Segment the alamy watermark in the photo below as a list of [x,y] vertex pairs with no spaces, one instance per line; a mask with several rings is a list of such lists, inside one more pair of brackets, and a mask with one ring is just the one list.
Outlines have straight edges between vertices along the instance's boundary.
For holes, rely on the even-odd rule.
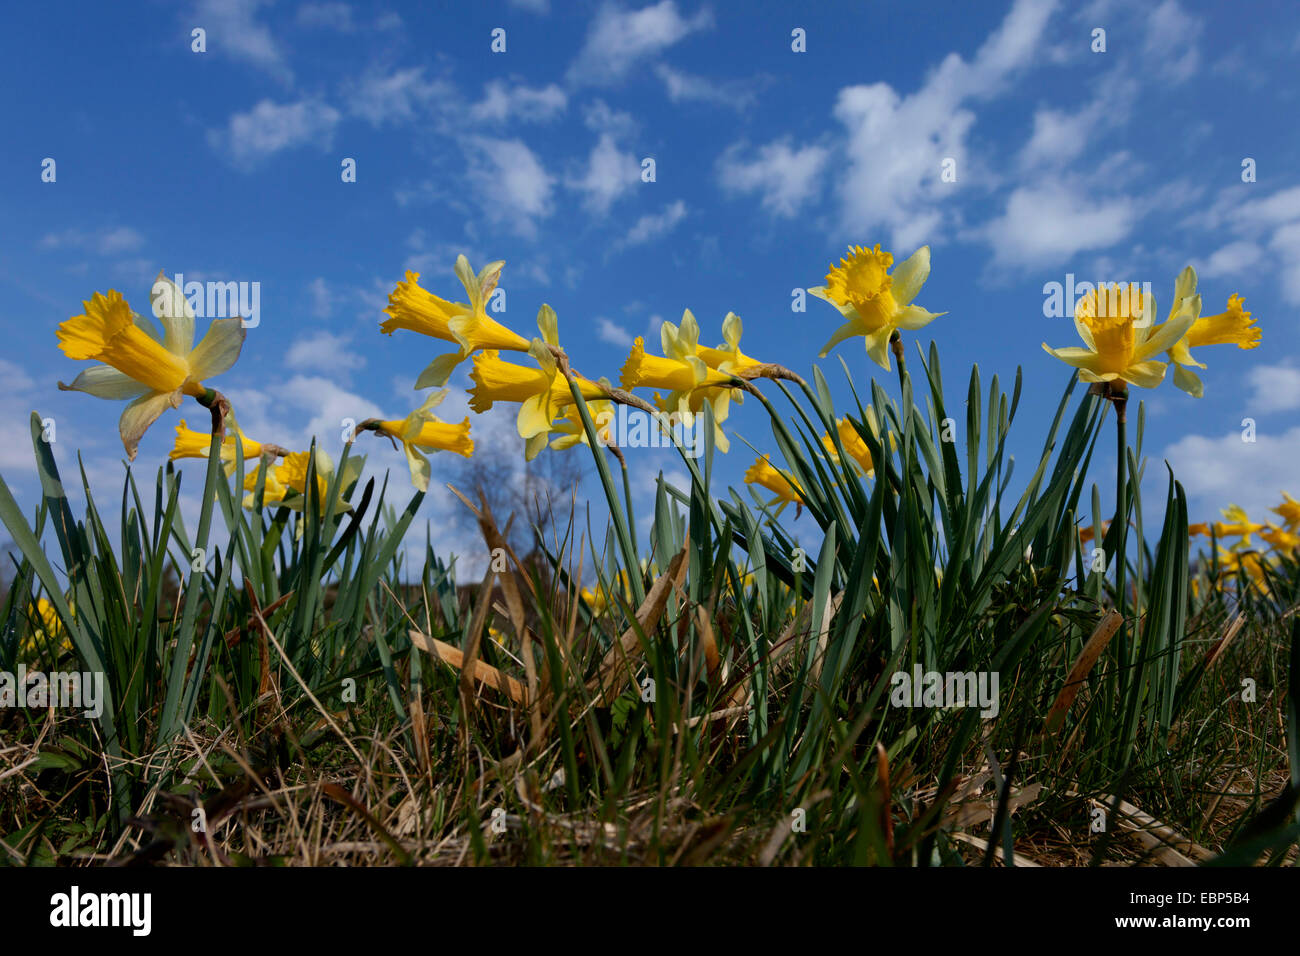
[[254,328],[260,324],[260,281],[185,281],[183,273],[177,273],[172,281],[175,286],[160,280],[153,285],[152,292],[155,316],[160,317],[164,314],[174,315],[180,313],[179,304],[173,304],[171,299],[178,289],[196,318],[215,318],[240,317],[243,328]]
[[1141,327],[1143,323],[1143,313],[1142,304],[1152,296],[1152,283],[1148,281],[1139,284],[1127,282],[1076,282],[1074,273],[1067,273],[1065,283],[1054,281],[1045,283],[1042,290],[1044,295],[1043,315],[1049,318],[1074,317],[1078,303],[1086,296],[1096,293],[1096,316],[1101,317],[1135,316],[1138,320],[1134,325]]
[[0,707],[44,708],[48,707],[81,709],[85,717],[98,718],[103,712],[104,676],[102,672],[55,672],[27,671],[26,666],[19,662],[16,672],[0,671]]
[[891,675],[890,703],[896,707],[924,707],[928,708],[979,707],[981,716],[988,718],[996,717],[999,712],[999,672],[949,672],[925,671],[918,663],[911,672],[897,671]]
[[699,413],[657,412],[653,415],[621,404],[614,410],[603,411],[595,417],[595,422],[598,436],[621,448],[670,448],[678,444],[687,458],[696,459],[703,454],[704,416]]

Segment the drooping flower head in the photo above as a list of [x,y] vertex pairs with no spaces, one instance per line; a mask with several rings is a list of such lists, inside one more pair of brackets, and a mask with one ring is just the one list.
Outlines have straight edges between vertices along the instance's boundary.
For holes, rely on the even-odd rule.
[[755,484],[768,490],[776,496],[775,500],[782,502],[782,509],[788,502],[802,507],[803,499],[802,490],[792,477],[774,467],[765,455],[759,458],[745,473],[744,481],[749,484]]
[[847,320],[831,337],[820,351],[819,357],[825,357],[834,346],[851,337],[864,335],[867,353],[881,368],[890,369],[889,344],[891,336],[896,329],[917,330],[944,313],[933,313],[912,303],[927,279],[930,271],[930,251],[928,245],[919,249],[890,274],[894,256],[877,245],[872,249],[850,245],[849,254],[829,270],[824,287],[809,288],[810,293],[834,305]]
[[432,468],[424,452],[448,451],[470,458],[475,448],[470,433],[471,426],[468,416],[459,424],[444,422],[435,417],[432,410],[444,399],[447,391],[443,390],[430,395],[421,406],[401,420],[384,420],[371,423],[371,430],[401,442],[409,467],[413,486],[422,491],[428,490]]
[[504,261],[491,262],[476,274],[464,255],[459,255],[455,265],[455,272],[467,292],[469,303],[449,302],[418,286],[419,274],[408,271],[405,278],[389,296],[389,306],[383,311],[391,317],[379,326],[383,333],[390,334],[398,329],[406,329],[458,345],[458,351],[438,357],[417,378],[415,389],[444,386],[452,371],[471,354],[486,349],[527,352],[530,346],[530,341],[489,316],[487,310],[504,266]]
[[[206,459],[210,450],[211,434],[193,430],[188,427],[183,418],[174,429],[176,434],[173,448],[169,455],[170,460],[193,458]],[[224,436],[220,454],[226,476],[233,474],[237,464],[237,441],[241,447],[246,464],[263,455],[264,445],[247,437],[236,424],[234,434],[228,433]]]
[[178,408],[184,395],[200,397],[208,393],[204,381],[229,370],[239,356],[246,333],[240,316],[213,320],[200,344],[194,347],[195,317],[181,290],[161,273],[150,294],[154,313],[162,325],[161,333],[152,321],[135,313],[119,292],[95,293],[91,300],[83,302],[84,312],[63,322],[58,329],[59,346],[70,359],[100,362],[82,371],[70,385],[58,382],[60,390],[78,390],[109,400],[129,400],[118,427],[128,458],[134,460],[142,434],[168,408]]

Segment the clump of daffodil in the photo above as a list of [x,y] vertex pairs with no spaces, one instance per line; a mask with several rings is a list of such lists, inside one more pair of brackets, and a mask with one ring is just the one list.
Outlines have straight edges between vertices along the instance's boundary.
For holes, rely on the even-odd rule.
[[59,347],[70,359],[100,362],[82,371],[70,385],[58,382],[60,390],[79,390],[104,399],[129,401],[118,425],[128,458],[134,460],[141,436],[166,408],[178,408],[186,394],[210,408],[225,399],[202,383],[230,369],[240,354],[245,335],[241,317],[214,319],[203,339],[195,346],[195,317],[179,287],[161,275],[152,288],[151,299],[154,314],[162,325],[161,333],[152,321],[135,313],[119,292],[97,293],[83,304],[84,312],[65,321],[58,328]]
[[1174,301],[1169,321],[1178,315],[1189,315],[1192,320],[1186,331],[1168,350],[1168,358],[1175,364],[1174,383],[1181,389],[1198,398],[1203,396],[1203,384],[1191,368],[1206,368],[1205,364],[1196,360],[1190,350],[1204,345],[1234,344],[1243,349],[1252,349],[1259,346],[1262,334],[1249,312],[1245,310],[1242,295],[1229,296],[1225,312],[1210,316],[1201,317],[1202,300],[1197,290],[1197,274],[1190,265],[1181,272],[1176,281]]
[[[545,339],[534,339],[528,349],[537,367],[519,365],[502,360],[496,350],[487,350],[475,355],[471,373],[470,406],[476,413],[483,413],[498,402],[520,403],[516,431],[526,440],[525,457],[531,461],[548,443],[555,419],[574,401],[569,382],[561,372],[556,357],[559,348],[555,313],[547,304],[539,309],[538,324]],[[584,378],[573,373],[584,402],[608,397],[608,386]]]
[[802,508],[803,500],[802,490],[793,477],[775,468],[767,457],[763,455],[744,474],[744,481],[749,484],[754,484],[766,489],[776,496],[774,501],[780,501],[781,505],[777,513],[790,503],[796,504],[797,510]]
[[435,417],[432,410],[445,398],[446,389],[429,395],[422,405],[401,420],[367,420],[358,425],[358,430],[368,430],[401,442],[410,470],[412,485],[420,491],[427,491],[431,474],[431,466],[424,452],[448,451],[470,458],[475,448],[470,433],[471,428],[468,416],[459,424],[444,422]]
[[864,335],[867,353],[881,368],[890,369],[889,354],[890,340],[896,330],[917,330],[945,313],[933,313],[912,303],[927,279],[930,271],[930,251],[928,246],[922,247],[890,273],[894,257],[877,245],[872,249],[850,245],[849,255],[830,268],[824,287],[809,288],[809,292],[836,307],[847,321],[831,337],[820,351],[819,357],[825,357],[834,346],[849,338]]
[[[237,442],[246,463],[261,458],[271,460],[288,454],[287,450],[277,445],[258,442],[248,438],[236,424],[234,428],[235,434],[226,434],[223,439],[220,454],[225,474],[232,475],[237,465]],[[188,428],[186,421],[181,419],[175,429],[176,437],[169,459],[195,458],[206,459],[209,454],[211,435]]]
[[679,415],[686,427],[692,427],[694,415],[701,412],[706,402],[712,407],[715,424],[715,438],[718,449],[726,453],[730,444],[722,429],[733,393],[739,402],[742,394],[732,386],[732,375],[742,376],[732,368],[742,358],[754,368],[760,364],[738,353],[739,319],[732,326],[736,345],[733,353],[722,350],[703,350],[719,360],[718,367],[711,367],[698,346],[699,327],[690,310],[685,310],[681,326],[665,321],[661,326],[661,344],[665,355],[646,354],[642,337],[636,337],[631,351],[621,370],[620,385],[627,391],[645,387],[667,390],[667,396],[656,394],[656,403],[661,410]]
[[1122,393],[1128,384],[1154,389],[1163,380],[1168,364],[1155,357],[1174,346],[1187,332],[1195,319],[1189,308],[1178,308],[1172,312],[1168,321],[1159,325],[1154,324],[1156,305],[1154,296],[1145,294],[1136,283],[1123,288],[1116,284],[1106,287],[1091,291],[1082,297],[1076,305],[1074,319],[1076,328],[1086,347],[1067,347],[1054,349],[1043,342],[1043,348],[1051,355],[1078,369],[1081,380],[1093,383],[1112,383],[1112,388]]
[[[419,273],[407,271],[405,278],[389,296],[389,306],[383,311],[391,317],[380,324],[381,332],[390,334],[398,329],[407,329],[452,343],[459,347],[459,351],[438,357],[417,378],[415,389],[444,386],[452,371],[471,354],[484,350],[528,352],[531,345],[530,341],[489,316],[487,308],[504,266],[504,261],[491,262],[475,275],[465,255],[459,255],[455,265],[455,272],[466,290],[470,303],[449,302],[418,286]],[[541,328],[539,314],[539,327],[546,342],[554,338],[554,328]]]

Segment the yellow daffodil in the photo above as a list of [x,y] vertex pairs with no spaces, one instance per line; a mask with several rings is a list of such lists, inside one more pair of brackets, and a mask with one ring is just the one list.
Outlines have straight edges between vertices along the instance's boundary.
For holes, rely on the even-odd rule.
[[[302,511],[307,497],[308,464],[311,458],[310,450],[286,455],[282,463],[268,471],[262,504],[279,503],[293,510]],[[349,457],[338,482],[334,507],[335,514],[352,511],[352,504],[341,497],[358,481],[364,465],[365,457]],[[335,470],[333,460],[323,449],[317,448],[314,474],[316,491],[320,505],[320,513],[324,514],[327,504],[326,495]],[[246,476],[244,489],[254,493],[258,474],[267,467],[263,465]],[[252,507],[254,496],[250,493],[244,500],[245,507]]]
[[[565,406],[563,416],[551,427],[551,433],[560,435],[550,442],[550,447],[554,450],[564,450],[578,444],[590,444],[582,421],[580,411],[576,403],[571,403]],[[613,433],[616,411],[614,402],[606,399],[594,399],[587,402],[589,412],[596,430],[597,438],[601,445],[606,446],[614,443]]]
[[1288,553],[1293,552],[1300,548],[1300,535],[1270,524],[1266,529],[1259,532],[1259,536],[1279,552]]
[[[41,650],[47,647],[51,648],[56,656],[72,649],[72,644],[70,636],[50,601],[41,596],[30,607],[30,629],[21,642],[19,648],[19,653],[22,659],[33,660]],[[75,610],[69,601],[70,610]]]
[[[763,363],[743,353],[740,348],[740,341],[743,331],[743,321],[734,313],[729,311],[722,324],[724,343],[717,348],[697,347],[697,354],[709,368],[728,374],[746,378],[755,370],[763,367]],[[688,308],[683,315],[682,329],[686,329],[688,322],[696,328],[695,337],[698,343],[698,324]]]
[[867,351],[872,360],[885,369],[890,369],[889,348],[890,337],[896,329],[917,330],[945,313],[932,313],[912,303],[927,279],[930,271],[930,253],[928,245],[919,249],[890,274],[893,258],[890,252],[882,252],[878,243],[873,249],[850,245],[848,256],[841,259],[840,265],[831,267],[824,287],[809,288],[808,292],[834,305],[847,321],[831,337],[818,354],[824,358],[834,346],[851,337],[864,336]]
[[1075,325],[1086,346],[1054,349],[1043,343],[1043,348],[1050,354],[1079,369],[1080,378],[1087,382],[1112,382],[1118,380],[1142,387],[1154,388],[1163,380],[1167,364],[1153,357],[1172,347],[1186,332],[1194,320],[1189,310],[1180,309],[1164,324],[1154,325],[1156,304],[1153,296],[1145,295],[1138,285],[1132,284],[1125,288],[1113,284],[1088,293],[1079,300],[1075,310]]
[[427,491],[432,468],[423,451],[450,451],[468,458],[472,456],[474,445],[470,433],[471,426],[468,416],[459,424],[444,422],[434,416],[431,410],[442,401],[446,394],[445,390],[430,395],[422,405],[402,420],[378,421],[367,423],[373,431],[401,442],[409,465],[412,483],[419,491]]
[[1226,551],[1220,550],[1219,555],[1220,564],[1226,573],[1235,574],[1243,570],[1248,574],[1257,589],[1265,593],[1269,590],[1266,577],[1267,563],[1257,551]]
[[1282,492],[1284,500],[1279,506],[1269,509],[1274,513],[1279,515],[1283,520],[1285,526],[1288,531],[1296,531],[1300,526],[1300,502],[1295,499],[1287,493]]
[[[732,327],[737,348],[714,369],[701,355],[698,344],[699,328],[691,312],[686,309],[680,327],[666,320],[661,326],[661,344],[665,355],[646,354],[642,337],[637,337],[621,371],[620,384],[627,391],[647,387],[668,390],[667,396],[656,395],[656,404],[664,411],[678,414],[686,427],[693,426],[693,416],[701,412],[706,401],[711,407],[714,415],[716,446],[725,453],[729,448],[729,441],[721,428],[729,413],[729,404],[734,392],[738,402],[742,394],[731,386],[732,367],[731,363],[741,360],[758,365],[738,350],[739,320]],[[704,350],[718,356],[723,350]]]
[[[193,430],[187,426],[186,421],[182,418],[176,427],[175,445],[169,455],[170,461],[185,458],[206,459],[209,451],[211,438],[210,434]],[[281,451],[275,446],[266,446],[247,437],[236,424],[234,434],[227,432],[221,445],[221,457],[226,476],[233,474],[236,464],[236,440],[241,444],[245,463],[253,461],[263,455],[265,449],[274,449]]]
[[[1092,541],[1095,536],[1095,529],[1092,523],[1079,528],[1079,539],[1081,544],[1086,544]],[[1108,532],[1111,522],[1106,520],[1102,525],[1102,534],[1103,536]]]
[[98,293],[83,304],[85,312],[62,323],[58,329],[59,346],[70,359],[100,362],[81,372],[70,386],[59,381],[60,390],[79,390],[107,400],[130,400],[120,419],[119,431],[129,459],[134,459],[141,436],[165,409],[179,407],[184,395],[203,397],[208,391],[203,381],[227,371],[239,356],[245,335],[241,317],[214,319],[203,339],[194,347],[195,317],[179,287],[161,275],[150,294],[154,313],[162,325],[161,334],[151,320],[134,313],[122,295],[113,289],[106,295]]
[[[486,350],[475,355],[471,374],[470,407],[477,413],[485,412],[497,402],[517,402],[521,405],[517,420],[517,432],[526,440],[525,457],[530,461],[547,445],[554,421],[574,399],[569,384],[559,371],[551,347],[557,347],[555,313],[545,304],[539,312],[538,323],[548,340],[534,339],[528,351],[538,365],[534,368],[502,361],[496,350]],[[606,386],[575,375],[584,402],[604,398],[608,395]]]
[[[389,296],[389,306],[383,311],[391,317],[380,324],[381,331],[388,335],[400,328],[414,331],[458,345],[459,351],[435,359],[417,378],[415,389],[444,386],[455,367],[473,353],[484,349],[527,352],[530,347],[530,341],[489,316],[487,308],[500,277],[505,261],[491,262],[475,275],[465,255],[459,255],[455,265],[455,272],[466,291],[470,303],[449,302],[418,286],[419,274],[408,271],[405,278]],[[543,337],[550,341],[547,333],[555,330],[543,329]]]
[[802,491],[797,483],[791,477],[775,468],[767,457],[761,457],[745,472],[744,481],[749,484],[756,484],[775,494],[777,499],[785,503],[793,503],[801,507],[803,500]]
[[247,493],[243,501],[243,507],[251,509],[254,505],[256,491],[260,475],[265,474],[262,503],[264,507],[281,502],[292,490],[280,480],[278,467],[273,467],[264,461],[245,475],[244,488]]
[[1254,323],[1250,312],[1244,310],[1242,296],[1230,295],[1225,312],[1201,318],[1202,296],[1196,292],[1198,279],[1194,269],[1189,265],[1180,274],[1176,282],[1174,303],[1171,309],[1170,322],[1176,315],[1189,314],[1193,320],[1186,332],[1168,350],[1169,359],[1175,364],[1174,384],[1195,397],[1202,397],[1204,384],[1190,368],[1206,368],[1205,364],[1194,359],[1189,349],[1206,345],[1235,344],[1242,349],[1258,348],[1262,333]]
[[1235,548],[1249,548],[1251,541],[1251,535],[1264,529],[1266,525],[1262,523],[1251,522],[1243,507],[1233,504],[1221,511],[1226,521],[1215,522],[1211,527],[1203,523],[1189,525],[1189,534],[1209,536],[1212,527],[1214,535],[1221,539],[1227,537],[1240,537],[1241,540]]
[[[850,458],[857,473],[864,477],[874,476],[875,467],[869,447],[858,431],[852,420],[846,416],[836,423],[836,431],[845,452]],[[828,432],[823,437],[822,441],[832,461],[839,460],[834,440]],[[879,441],[880,431],[873,410],[869,405],[867,412],[867,423],[873,435]],[[896,442],[891,434],[891,446],[896,446]]]

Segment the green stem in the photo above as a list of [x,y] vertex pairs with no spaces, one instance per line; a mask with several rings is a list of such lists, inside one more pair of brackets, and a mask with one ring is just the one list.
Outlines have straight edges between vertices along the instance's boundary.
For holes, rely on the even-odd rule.
[[[1116,609],[1122,617],[1127,618],[1127,600],[1125,579],[1126,571],[1126,539],[1128,506],[1127,487],[1126,393],[1115,394],[1112,398],[1116,413],[1117,448],[1116,485],[1116,514],[1114,519],[1116,532],[1115,576],[1116,598]],[[1122,621],[1117,636],[1117,647],[1121,649],[1121,660],[1123,663],[1126,647],[1126,621]]]

